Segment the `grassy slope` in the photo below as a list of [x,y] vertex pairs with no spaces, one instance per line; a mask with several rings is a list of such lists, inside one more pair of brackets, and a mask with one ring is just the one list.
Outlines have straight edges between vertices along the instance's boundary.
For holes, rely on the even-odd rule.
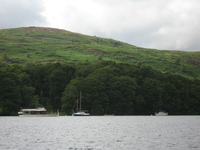
[[64,30],[50,28],[28,27],[29,28],[24,28],[8,29],[0,30],[0,60],[9,63],[25,64],[36,63],[58,62],[67,63],[72,63],[83,62],[87,61],[94,62],[99,59],[108,60],[112,60],[118,62],[124,62],[132,64],[138,63],[152,66],[152,67],[160,70],[166,72],[166,71],[176,73],[188,77],[194,77],[200,79],[200,52],[167,51],[141,48],[115,40],[96,37],[94,36],[88,36],[71,32]]

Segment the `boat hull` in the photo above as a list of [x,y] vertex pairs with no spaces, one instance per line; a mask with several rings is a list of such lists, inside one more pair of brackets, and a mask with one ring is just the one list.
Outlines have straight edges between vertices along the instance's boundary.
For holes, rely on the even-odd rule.
[[58,114],[22,114],[24,115],[19,115],[19,117],[57,117],[60,115]]
[[159,112],[154,114],[157,116],[167,116],[168,114],[168,112]]
[[90,114],[85,112],[76,112],[78,113],[73,113],[72,116],[90,116]]
[[114,114],[104,114],[104,116],[114,116]]
[[86,115],[78,114],[74,114],[71,116],[89,116],[91,115]]

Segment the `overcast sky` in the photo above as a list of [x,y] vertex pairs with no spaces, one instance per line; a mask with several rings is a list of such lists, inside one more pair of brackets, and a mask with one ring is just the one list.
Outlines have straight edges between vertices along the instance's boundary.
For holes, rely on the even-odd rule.
[[58,28],[89,35],[115,39],[141,47],[150,48],[174,50],[200,51],[200,0],[0,0],[0,29],[31,26],[37,26]]

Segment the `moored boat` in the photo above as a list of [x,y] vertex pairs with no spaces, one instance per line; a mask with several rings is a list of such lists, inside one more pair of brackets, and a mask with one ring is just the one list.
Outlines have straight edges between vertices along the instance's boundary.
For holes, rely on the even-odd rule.
[[167,116],[168,114],[168,112],[162,111],[158,111],[160,112],[155,112],[155,115],[158,116]]
[[155,112],[155,115],[158,116],[167,116],[168,114],[168,112],[162,110],[166,110],[162,107],[163,105],[162,98],[161,97],[161,93],[159,96],[159,103],[158,108],[158,112]]
[[59,116],[59,111],[55,113],[47,113],[47,110],[44,108],[40,108],[40,107],[38,108],[25,109],[21,109],[19,113],[18,111],[18,115],[21,117],[55,117]]
[[[72,113],[72,116],[89,116],[91,115],[87,112],[89,111],[83,111],[81,108],[81,91],[80,94],[80,101],[79,103],[77,99],[77,104],[76,102],[77,106],[77,110],[76,108],[77,111]],[[78,102],[79,104],[79,109],[78,106]]]
[[90,116],[90,114],[82,111],[78,111],[80,112],[73,113],[72,116]]
[[104,116],[114,116],[114,114],[104,114]]

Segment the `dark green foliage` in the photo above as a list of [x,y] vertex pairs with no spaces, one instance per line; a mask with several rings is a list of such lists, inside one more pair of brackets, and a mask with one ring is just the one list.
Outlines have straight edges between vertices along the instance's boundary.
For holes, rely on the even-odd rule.
[[0,115],[13,115],[17,114],[18,109],[20,105],[21,101],[20,89],[19,82],[18,78],[12,73],[4,71],[6,72],[4,72],[0,71]]
[[66,75],[66,71],[65,73],[64,71],[60,69],[57,69],[53,71],[52,72],[49,77],[50,89],[50,93],[51,105],[52,103],[55,109],[60,109],[61,103],[60,98],[61,100],[61,94],[64,90],[65,87],[67,83]]
[[172,115],[200,115],[200,81],[196,79],[192,80],[176,75],[169,73],[162,73],[147,66],[140,65],[136,66],[108,61],[102,61],[94,64],[86,63],[74,65],[69,65],[57,63],[53,64],[37,65],[33,65],[25,67],[4,65],[0,69],[0,115],[16,115],[20,106],[25,108],[39,106],[43,106],[50,110],[54,111],[58,109],[67,114],[69,114],[75,110],[76,101],[80,98],[80,91],[82,94],[82,109],[87,110],[93,115],[113,114],[118,115],[149,115],[158,110],[158,106],[162,106],[162,109],[167,111]]
[[110,61],[103,61],[93,64],[88,63],[78,64],[73,66],[59,63],[40,65],[33,65],[25,67],[4,65],[0,70],[0,111],[1,115],[16,115],[17,112],[20,106],[25,108],[29,107],[42,106],[47,107],[49,111],[58,109],[69,115],[75,109],[76,103],[79,98],[80,91],[82,93],[82,109],[87,110],[93,115],[113,114],[118,115],[148,115],[152,114],[160,108],[169,112],[169,114],[182,115],[200,114],[200,81],[196,79],[192,80],[176,75],[168,73],[162,73],[147,66],[139,65],[140,66],[135,66],[128,64],[117,63]]
[[[89,67],[95,68],[92,73],[80,78],[73,79],[70,84],[67,85],[62,99],[63,105],[70,107],[65,107],[65,112],[70,113],[71,109],[76,102],[77,99],[79,99],[79,92],[82,91],[82,101],[83,109],[90,110],[91,114],[98,115],[106,114],[127,115],[143,115],[152,114],[158,110],[158,106],[161,105],[163,110],[169,111],[170,114],[177,114],[181,115],[190,114],[199,114],[199,95],[197,91],[199,88],[199,80],[194,81],[184,78],[180,76],[167,73],[162,73],[149,67],[143,66],[133,66],[126,64],[120,64],[104,62],[99,63]],[[194,83],[198,85],[197,89]],[[189,86],[193,87],[195,88],[189,88]]]
[[35,65],[25,67],[21,67],[16,65],[14,66],[5,66],[0,69],[0,115],[16,115],[19,108],[20,107],[26,108],[31,107],[31,108],[39,106],[43,106],[53,111],[61,108],[61,99],[62,93],[67,85],[73,77],[75,73],[75,68],[68,65],[63,65],[56,63],[57,64]]

